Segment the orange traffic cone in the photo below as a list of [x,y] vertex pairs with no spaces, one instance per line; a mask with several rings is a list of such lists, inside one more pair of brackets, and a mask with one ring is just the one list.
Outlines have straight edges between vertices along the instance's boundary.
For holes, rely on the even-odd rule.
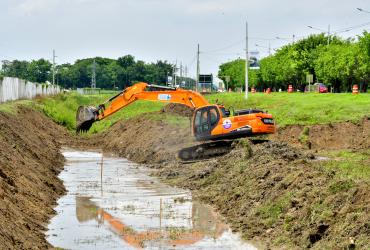
[[358,86],[356,83],[354,86],[353,84],[352,94],[359,94],[358,87]]
[[288,93],[292,93],[293,92],[293,88],[292,85],[289,85],[288,88]]

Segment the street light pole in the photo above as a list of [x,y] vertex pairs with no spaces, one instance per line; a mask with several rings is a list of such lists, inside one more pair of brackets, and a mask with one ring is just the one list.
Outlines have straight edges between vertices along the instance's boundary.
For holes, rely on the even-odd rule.
[[195,91],[198,92],[199,83],[200,67],[199,55],[200,53],[199,49],[199,45],[198,43],[197,50],[197,67],[196,76]]
[[[328,36],[327,41],[328,46],[330,43],[330,24],[328,25],[327,36]],[[326,33],[326,31],[322,29],[317,28],[310,26],[306,26],[309,28],[321,31],[322,32]]]
[[53,57],[52,72],[52,84],[55,85],[55,62],[56,54],[55,56],[55,51],[53,48]]
[[369,13],[370,15],[370,11],[365,10],[361,8],[357,8],[357,10],[358,10],[365,13]]
[[246,64],[245,69],[245,99],[248,99],[248,75],[249,61],[248,44],[248,23],[246,20],[246,61],[245,66]]

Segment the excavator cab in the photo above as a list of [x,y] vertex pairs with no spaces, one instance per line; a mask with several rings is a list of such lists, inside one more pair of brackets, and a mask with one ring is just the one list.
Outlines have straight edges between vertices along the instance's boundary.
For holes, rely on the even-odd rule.
[[193,132],[196,138],[196,139],[200,141],[210,139],[212,130],[216,127],[220,120],[221,116],[219,109],[217,106],[204,106],[195,110],[193,118]]
[[232,139],[257,135],[275,133],[275,123],[271,115],[258,109],[249,109],[233,111],[233,114],[222,105],[208,105],[196,109],[193,116],[193,134],[198,141],[205,141],[210,140],[214,141],[226,139]]

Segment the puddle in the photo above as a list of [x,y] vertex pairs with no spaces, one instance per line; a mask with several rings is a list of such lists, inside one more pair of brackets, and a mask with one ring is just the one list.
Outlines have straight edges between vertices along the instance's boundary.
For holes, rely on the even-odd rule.
[[160,182],[155,177],[150,177],[147,169],[122,158],[102,157],[101,153],[76,151],[67,149],[62,152],[67,160],[65,168],[60,175],[68,191],[66,195],[59,199],[56,209],[57,215],[51,219],[46,235],[48,240],[53,246],[65,249],[206,249],[256,249],[252,244],[242,241],[238,234],[232,233],[229,227],[221,221],[221,217],[208,206],[193,200],[190,191],[171,187]]
[[330,158],[325,156],[315,156],[314,161],[326,161],[330,160]]

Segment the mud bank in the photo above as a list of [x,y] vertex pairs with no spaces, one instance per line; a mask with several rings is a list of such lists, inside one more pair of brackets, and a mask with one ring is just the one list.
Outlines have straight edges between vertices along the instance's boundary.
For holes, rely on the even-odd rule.
[[343,122],[330,124],[306,126],[297,125],[293,125],[278,129],[277,133],[271,137],[275,140],[287,142],[292,145],[301,146],[312,149],[319,150],[354,149],[363,149],[370,148],[370,117],[366,117],[357,123],[351,122]]
[[1,249],[45,249],[51,246],[45,240],[44,232],[48,220],[53,213],[53,208],[56,204],[57,198],[64,193],[63,182],[56,177],[63,167],[64,158],[59,151],[59,144],[56,138],[60,137],[66,132],[64,130],[42,114],[29,108],[20,107],[15,114],[9,114],[0,112],[0,225],[0,235]]
[[[367,182],[342,180],[336,171],[328,170],[315,160],[312,151],[297,148],[278,140],[285,137],[280,134],[271,142],[251,146],[247,140],[243,140],[227,155],[196,163],[184,164],[176,160],[175,154],[178,149],[194,144],[189,128],[169,125],[163,121],[154,121],[144,116],[133,120],[118,122],[101,138],[101,144],[107,150],[115,152],[119,155],[141,163],[148,163],[152,167],[157,169],[156,175],[160,176],[167,182],[180,187],[191,189],[197,197],[217,208],[231,224],[233,229],[242,233],[246,239],[267,242],[265,248],[275,247],[292,248],[357,248],[361,249],[369,247],[368,239],[370,235],[370,188]],[[368,120],[364,119],[360,138],[361,143],[354,140],[351,145],[356,148],[361,148],[369,142]],[[337,129],[335,137],[343,139],[342,134],[348,134],[346,129],[339,130],[334,125],[333,132]],[[346,144],[338,144],[336,148],[348,148]],[[318,127],[313,126],[310,131],[317,131]],[[347,124],[349,130],[353,130],[352,125]],[[309,138],[314,142],[315,136]]]

